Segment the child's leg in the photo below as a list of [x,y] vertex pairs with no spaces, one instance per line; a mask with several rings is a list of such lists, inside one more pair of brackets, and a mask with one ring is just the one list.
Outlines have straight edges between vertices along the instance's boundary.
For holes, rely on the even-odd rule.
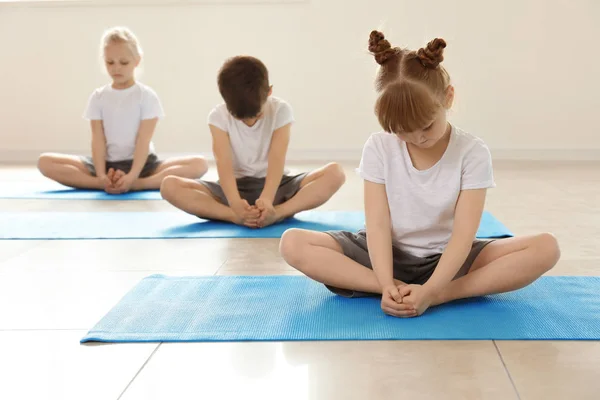
[[[362,265],[345,256],[339,243],[327,233],[298,229],[290,229],[283,233],[280,244],[280,252],[287,263],[316,281],[338,288],[371,293],[381,293],[381,288],[373,270]],[[400,281],[396,280],[396,284],[405,285]]]
[[192,179],[197,179],[203,176],[208,171],[208,164],[204,158],[199,156],[172,158],[164,160],[153,174],[147,177],[137,179],[132,186],[132,190],[152,190],[159,189],[164,178],[168,176],[175,176]]
[[207,187],[200,183],[192,179],[183,178],[175,176],[167,176],[162,182],[160,189],[161,194],[164,199],[174,206],[188,213],[205,219],[218,220],[236,223],[237,217],[231,208],[221,203],[215,198]]
[[104,185],[99,178],[93,176],[84,163],[80,157],[54,153],[44,153],[39,157],[38,164],[38,168],[41,173],[48,178],[70,187],[85,189],[104,189]]
[[472,297],[507,292],[519,289],[533,282],[555,265],[560,257],[560,251],[557,241],[551,234],[546,233],[540,235],[520,237],[499,240],[489,244],[484,248],[475,260],[467,275],[453,281],[441,292],[434,304],[439,304],[462,298]]
[[302,181],[300,185],[300,190],[290,199],[284,203],[277,205],[271,210],[266,210],[272,213],[265,218],[265,226],[294,215],[299,212],[315,208],[323,204],[333,196],[345,182],[345,175],[342,167],[336,163],[330,163],[308,174]]

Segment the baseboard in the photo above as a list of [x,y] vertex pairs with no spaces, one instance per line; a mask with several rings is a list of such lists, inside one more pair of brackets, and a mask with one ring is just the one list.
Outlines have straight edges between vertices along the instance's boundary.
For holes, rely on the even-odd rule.
[[[297,150],[289,149],[287,156],[287,161],[292,162],[330,161],[344,162],[359,161],[362,149],[354,150]],[[20,150],[0,150],[0,164],[35,164],[41,152],[40,151]],[[159,152],[161,158],[188,156],[197,155],[202,156],[211,161],[214,160],[212,152],[182,152],[178,153],[172,152]],[[83,152],[79,150],[65,151],[60,150],[60,153],[88,155],[89,152]]]
[[[494,160],[521,160],[544,161],[600,161],[600,148],[598,149],[569,149],[565,150],[553,149],[496,149],[491,150],[492,156]],[[356,161],[360,160],[362,149],[354,149],[350,150],[289,150],[287,159],[294,162],[313,161],[336,161],[341,162]]]
[[492,155],[495,160],[521,160],[544,161],[600,161],[600,148],[596,149],[491,149]]
[[52,9],[55,8],[60,9],[79,8],[128,7],[137,7],[141,6],[152,7],[187,7],[217,5],[271,5],[275,6],[282,5],[308,4],[308,0],[172,0],[168,1],[160,0],[64,0],[4,0],[0,2],[0,8],[13,8],[17,9],[34,8]]
[[[495,160],[520,160],[543,161],[600,161],[600,149],[567,149],[563,150],[557,149],[492,149],[492,155]],[[287,158],[288,162],[323,162],[327,161],[346,162],[358,162],[361,155],[362,149],[314,150],[298,150],[290,149]],[[40,154],[40,151],[22,150],[0,150],[0,164],[35,164]],[[208,152],[192,153],[165,153],[161,152],[160,156],[164,158],[175,156],[198,155],[204,156],[209,160],[213,160],[212,153]],[[68,154],[82,154],[76,150],[71,152],[65,151]]]

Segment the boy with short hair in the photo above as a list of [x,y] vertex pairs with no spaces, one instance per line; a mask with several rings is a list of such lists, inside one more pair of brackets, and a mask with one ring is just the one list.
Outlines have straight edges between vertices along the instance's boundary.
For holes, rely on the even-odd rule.
[[288,103],[272,95],[266,66],[259,60],[248,56],[237,56],[226,61],[218,73],[218,86],[225,103],[214,108],[209,114],[208,121],[213,140],[213,150],[219,177],[219,182],[187,179],[171,176],[165,178],[161,186],[161,193],[164,199],[186,212],[205,219],[221,220],[256,228],[264,227],[292,216],[298,212],[314,208],[324,204],[341,187],[345,180],[343,169],[335,162],[311,172],[291,176],[285,167],[286,155],[290,138],[291,125],[294,121],[292,109]]

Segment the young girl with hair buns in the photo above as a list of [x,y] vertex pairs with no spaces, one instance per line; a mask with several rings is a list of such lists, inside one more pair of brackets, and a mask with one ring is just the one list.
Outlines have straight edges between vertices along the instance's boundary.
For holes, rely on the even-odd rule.
[[113,82],[95,90],[91,95],[85,113],[85,118],[90,120],[92,135],[92,157],[83,157],[52,153],[41,154],[37,167],[43,175],[67,186],[84,189],[100,189],[112,194],[123,193],[133,190],[159,189],[163,178],[168,175],[175,175],[188,178],[200,178],[207,170],[207,162],[201,157],[187,157],[159,160],[155,152],[152,139],[158,120],[164,116],[161,103],[156,93],[149,87],[135,80],[135,70],[141,61],[142,51],[137,39],[131,31],[126,28],[117,27],[107,30],[102,39],[102,47],[105,67]]
[[383,131],[371,135],[365,144],[358,172],[364,181],[366,229],[358,232],[335,231],[323,233],[292,228],[284,233],[280,246],[281,253],[287,262],[311,278],[323,283],[336,294],[352,297],[381,294],[381,307],[385,313],[399,317],[412,317],[422,314],[427,308],[457,299],[517,290],[533,282],[557,263],[560,254],[556,239],[549,233],[497,240],[477,240],[476,235],[484,208],[486,190],[495,186],[490,151],[481,139],[447,122],[447,112],[453,104],[454,90],[448,73],[441,64],[446,43],[443,39],[435,39],[417,51],[392,47],[381,32],[373,31],[369,39],[369,50],[380,67],[376,81],[376,88],[379,95],[374,109]]

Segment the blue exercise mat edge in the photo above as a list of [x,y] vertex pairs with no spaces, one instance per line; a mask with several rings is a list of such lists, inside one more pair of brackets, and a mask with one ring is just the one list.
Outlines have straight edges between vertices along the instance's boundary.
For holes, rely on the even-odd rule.
[[[81,343],[96,342],[119,343],[152,342],[209,342],[367,340],[600,340],[600,321],[595,310],[600,310],[600,298],[596,295],[600,290],[600,276],[544,276],[525,288],[513,292],[458,301],[429,309],[424,315],[416,318],[402,319],[384,315],[379,306],[379,297],[348,299],[332,294],[322,285],[303,276],[192,276],[185,277],[156,274],[144,278],[134,287],[81,339]],[[138,310],[142,313],[148,310],[135,303],[136,291],[147,284],[157,292],[161,289],[152,286],[153,281],[160,283],[178,282],[209,282],[208,289],[220,290],[219,285],[240,282],[249,287],[253,282],[266,283],[267,290],[274,283],[287,289],[286,284],[303,285],[298,291],[285,291],[291,296],[274,296],[270,293],[267,302],[276,301],[266,306],[267,313],[276,310],[276,314],[285,324],[294,321],[294,312],[313,311],[322,312],[321,320],[299,321],[303,324],[290,325],[292,330],[301,331],[295,335],[281,331],[270,337],[259,337],[251,338],[236,326],[233,330],[222,329],[216,332],[206,329],[204,333],[192,334],[187,339],[167,337],[179,334],[172,328],[169,334],[162,332],[151,333],[141,332],[113,333],[109,330],[98,330],[104,321],[109,320],[123,307],[127,310]],[[348,331],[336,332],[338,337],[319,337],[309,331],[322,329],[340,313],[350,311],[351,321],[350,329],[365,329],[364,337],[354,335]],[[284,308],[276,307],[282,303],[294,301],[295,293],[309,293],[308,303],[293,304],[292,313],[277,314]],[[503,331],[525,331],[527,334],[472,334],[477,329]],[[232,318],[225,311],[220,316],[218,312],[212,318],[212,324]],[[447,331],[458,330],[458,337],[432,332],[442,327]],[[583,314],[591,323],[589,327],[578,324],[577,316]],[[532,331],[544,332],[544,329],[561,333],[547,336],[543,334],[531,335]],[[250,328],[259,331],[272,321],[265,321]],[[555,295],[555,290],[570,296],[569,304],[562,301],[565,297]],[[324,306],[310,297],[311,293],[318,293]],[[544,318],[544,312],[551,308],[554,303],[554,314]],[[357,322],[365,319],[365,309],[370,319],[364,325]],[[244,318],[235,307],[234,318]],[[158,323],[158,317],[150,315],[152,323]],[[126,322],[134,321],[133,317],[125,315]],[[263,299],[250,299],[260,305]],[[405,333],[412,327],[417,333]],[[179,318],[175,321],[181,325],[185,322]],[[338,328],[337,320],[330,324]],[[419,324],[430,328],[418,329]],[[253,298],[261,292],[253,291]],[[260,312],[253,319],[261,318]],[[212,305],[219,306],[213,299]],[[205,302],[197,302],[201,307]],[[449,316],[455,319],[448,322]],[[161,305],[169,303],[162,301]],[[190,305],[189,299],[185,304]]]
[[159,190],[132,191],[122,194],[109,194],[102,190],[84,189],[76,189],[58,184],[43,184],[41,190],[36,188],[41,186],[33,183],[9,182],[5,182],[2,188],[0,186],[0,199],[28,199],[51,200],[107,200],[114,201],[145,200],[163,200]]
[[[362,211],[330,211],[312,210],[299,213],[295,217],[262,229],[253,229],[222,222],[203,220],[179,211],[167,212],[45,212],[0,212],[0,240],[19,240],[60,239],[65,240],[88,239],[153,239],[176,238],[279,238],[287,228],[300,228],[318,231],[335,230],[345,230],[356,232],[364,227],[364,215]],[[487,211],[483,213],[478,238],[506,238],[514,235],[498,220]]]

